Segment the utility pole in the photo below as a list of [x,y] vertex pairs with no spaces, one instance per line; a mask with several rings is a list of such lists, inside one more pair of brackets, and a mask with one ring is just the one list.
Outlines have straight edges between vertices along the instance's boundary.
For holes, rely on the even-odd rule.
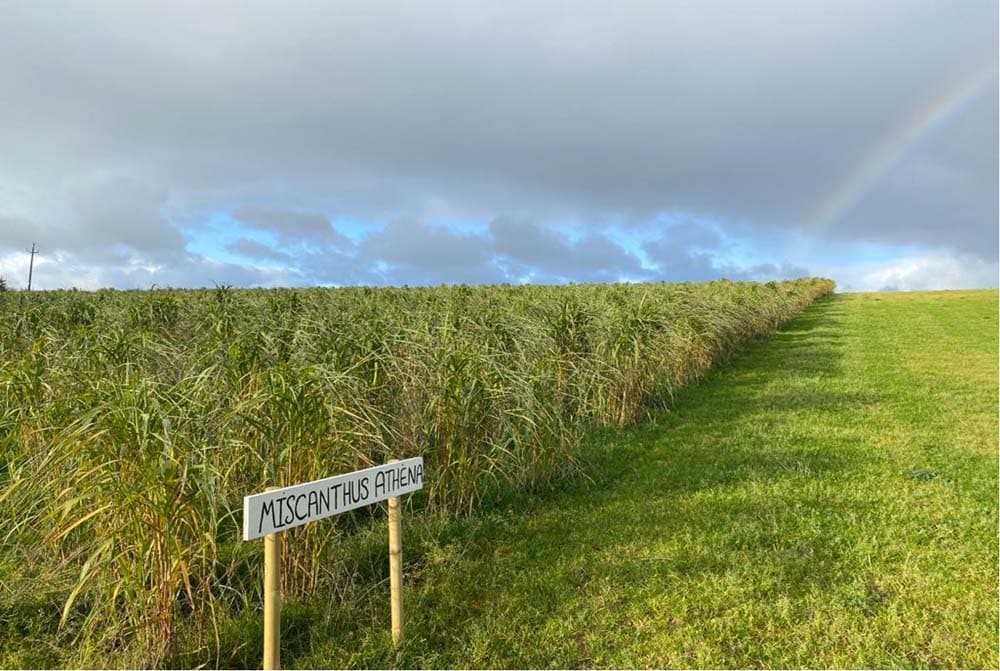
[[33,271],[33,265],[34,257],[38,251],[36,247],[35,243],[32,243],[32,248],[30,252],[31,256],[29,267],[29,276],[27,290],[29,292],[31,291],[31,287]]

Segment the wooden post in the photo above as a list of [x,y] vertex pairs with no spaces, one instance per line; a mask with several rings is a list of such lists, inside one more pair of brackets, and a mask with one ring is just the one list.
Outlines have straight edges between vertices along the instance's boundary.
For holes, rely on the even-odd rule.
[[[282,544],[280,532],[265,535],[264,542],[264,616],[263,647],[263,669],[267,671],[280,669],[280,627],[281,591],[281,548]],[[271,491],[278,488],[270,487],[265,491]]]
[[30,257],[29,274],[27,290],[29,293],[31,290],[33,270],[33,263],[34,257],[38,251],[36,247],[35,243],[32,243],[32,248],[30,251]]
[[[400,497],[389,497],[388,503],[389,551],[391,604],[391,624],[392,638],[394,646],[398,646],[402,642],[404,631],[404,621],[402,595],[403,576],[402,571],[401,524]],[[393,459],[387,463],[393,463],[399,460]]]

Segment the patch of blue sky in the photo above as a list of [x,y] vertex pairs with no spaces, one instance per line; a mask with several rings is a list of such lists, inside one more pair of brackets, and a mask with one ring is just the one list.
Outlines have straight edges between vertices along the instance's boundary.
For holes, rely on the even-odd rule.
[[763,264],[788,262],[797,265],[803,265],[803,260],[795,258],[788,252],[794,247],[794,243],[785,233],[760,234],[755,237],[724,235],[722,243],[718,251],[713,254],[717,261],[731,266],[744,267],[751,267]]
[[213,260],[231,263],[245,264],[246,260],[242,255],[236,254],[229,250],[228,246],[240,239],[249,239],[277,250],[276,237],[271,233],[247,228],[231,217],[228,212],[216,212],[198,223],[178,226],[185,237],[187,251]]
[[355,244],[359,244],[366,238],[375,232],[382,230],[384,226],[380,224],[375,224],[355,218],[345,217],[330,218],[331,224],[335,230],[349,239]]
[[683,246],[686,251],[711,255],[717,265],[753,265],[772,261],[772,257],[784,246],[778,235],[772,240],[763,240],[745,230],[745,224],[737,224],[708,214],[676,211],[663,211],[645,222],[627,221],[611,228],[612,238],[640,257],[646,265],[653,265],[644,251],[644,245],[664,239],[669,243],[673,230],[694,227],[703,231],[704,244],[699,244],[695,241],[689,241]]
[[609,227],[585,223],[575,218],[556,218],[546,220],[541,222],[541,227],[545,230],[567,239],[572,243],[578,242],[589,234],[596,232],[607,232]]

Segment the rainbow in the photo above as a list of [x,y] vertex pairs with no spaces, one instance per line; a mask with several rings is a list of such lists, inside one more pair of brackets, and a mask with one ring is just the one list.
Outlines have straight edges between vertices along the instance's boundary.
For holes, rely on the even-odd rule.
[[986,63],[958,82],[955,86],[927,102],[867,155],[806,217],[801,230],[813,240],[835,222],[872,187],[875,182],[915,144],[944,125],[987,89],[990,84],[997,81],[997,64],[992,56]]

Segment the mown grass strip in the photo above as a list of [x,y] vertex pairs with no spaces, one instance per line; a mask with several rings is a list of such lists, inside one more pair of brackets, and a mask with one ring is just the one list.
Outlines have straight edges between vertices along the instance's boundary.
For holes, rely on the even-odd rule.
[[[408,643],[397,653],[389,646],[382,589],[371,603],[359,600],[345,612],[304,604],[297,624],[298,647],[287,661],[302,667],[556,667],[859,668],[996,668],[998,664],[997,292],[974,291],[915,294],[841,295],[823,299],[773,337],[765,339],[678,396],[675,408],[636,430],[598,432],[589,438],[582,454],[589,477],[543,493],[518,496],[466,520],[409,529],[410,566]],[[371,565],[381,536],[373,536]]]

